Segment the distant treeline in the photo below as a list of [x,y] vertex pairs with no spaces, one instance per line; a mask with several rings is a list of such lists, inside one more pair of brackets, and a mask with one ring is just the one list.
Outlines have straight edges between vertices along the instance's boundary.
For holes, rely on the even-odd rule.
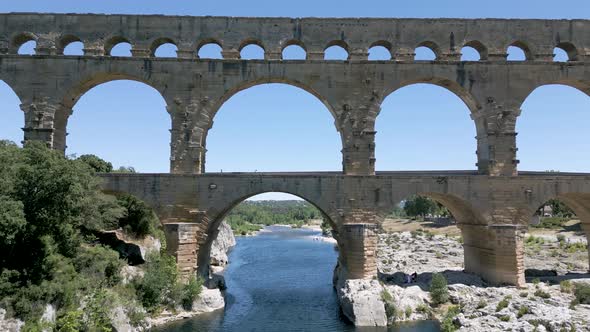
[[228,222],[236,234],[246,234],[252,231],[259,230],[262,226],[266,226],[276,224],[280,224],[300,226],[312,219],[322,219],[323,215],[318,209],[311,204],[305,201],[292,200],[280,201],[266,200],[264,201],[244,201],[233,209],[227,216],[225,220]]

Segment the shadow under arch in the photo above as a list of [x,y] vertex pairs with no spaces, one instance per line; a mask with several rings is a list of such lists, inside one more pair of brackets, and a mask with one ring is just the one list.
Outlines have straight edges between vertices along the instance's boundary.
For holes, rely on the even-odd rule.
[[401,82],[400,84],[385,91],[382,99],[381,104],[391,95],[402,88],[418,84],[431,84],[446,89],[461,99],[470,111],[472,113],[477,112],[481,107],[480,103],[476,99],[463,85],[465,84],[466,76],[461,83],[445,78],[432,76],[434,77],[425,77]]
[[213,241],[217,238],[217,234],[221,223],[229,213],[240,204],[250,198],[261,194],[270,193],[282,193],[292,195],[297,197],[312,205],[321,212],[324,217],[328,222],[335,233],[334,238],[338,241],[338,225],[334,220],[336,217],[327,206],[322,206],[316,199],[310,198],[305,193],[299,193],[294,190],[263,189],[253,191],[247,194],[238,196],[230,199],[222,208],[208,216],[209,217],[208,224],[205,236],[206,240],[198,245],[197,270],[198,275],[205,276],[209,275],[211,252],[211,248]]

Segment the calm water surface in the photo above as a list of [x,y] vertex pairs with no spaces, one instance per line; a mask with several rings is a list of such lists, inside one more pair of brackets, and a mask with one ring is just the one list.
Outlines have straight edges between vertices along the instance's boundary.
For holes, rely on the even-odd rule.
[[229,256],[230,263],[225,271],[226,287],[226,309],[168,325],[154,330],[158,332],[219,331],[227,332],[264,331],[351,331],[366,332],[419,331],[423,332],[440,331],[436,322],[422,322],[417,324],[386,328],[356,328],[346,322],[340,311],[336,294],[332,286],[332,277],[338,254],[331,243],[314,240],[321,233],[308,229],[292,229],[285,227],[270,226],[257,236],[237,238],[237,244]]

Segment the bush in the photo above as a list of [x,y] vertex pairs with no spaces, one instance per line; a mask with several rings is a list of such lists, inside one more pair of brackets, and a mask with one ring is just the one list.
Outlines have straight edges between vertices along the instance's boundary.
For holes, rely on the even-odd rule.
[[56,332],[76,332],[81,331],[84,326],[83,316],[83,312],[80,310],[75,310],[67,312],[61,316],[56,320]]
[[551,295],[543,290],[537,289],[534,294],[536,296],[544,299],[548,299],[551,298]]
[[192,306],[194,301],[199,295],[202,289],[203,282],[203,278],[195,278],[194,275],[184,287],[181,301],[182,305],[185,310],[192,310]]
[[430,289],[430,295],[434,305],[445,303],[449,300],[449,295],[447,285],[447,281],[443,275],[439,273],[434,273],[431,280]]
[[176,285],[177,277],[177,271],[175,259],[171,256],[164,254],[160,254],[152,252],[148,255],[146,265],[144,277],[134,281],[136,291],[138,298],[144,307],[149,312],[154,312],[163,305],[170,303],[170,299],[166,296],[170,293],[172,293]]
[[397,314],[397,311],[393,302],[393,298],[391,294],[384,288],[381,293],[381,299],[383,300],[385,307],[386,315],[389,321],[390,320],[394,320]]
[[134,196],[127,194],[122,194],[117,197],[117,201],[120,206],[126,210],[125,214],[118,222],[118,226],[124,229],[128,233],[138,237],[143,237],[151,234],[155,234],[155,231],[159,225],[159,221],[152,209],[145,203]]
[[590,284],[577,283],[574,289],[574,294],[575,298],[572,302],[572,305],[583,304],[590,304]]
[[450,306],[445,314],[441,323],[441,331],[444,332],[453,332],[457,330],[458,326],[455,325],[454,322],[455,317],[459,314],[460,310],[461,309],[457,306]]
[[500,319],[501,321],[506,322],[510,321],[510,316],[508,315],[503,315],[505,316],[501,316]]
[[506,297],[505,297],[497,304],[496,311],[497,312],[501,311],[503,309],[508,307],[509,303],[509,299]]
[[109,173],[113,171],[113,164],[102,159],[95,155],[89,154],[85,154],[76,159],[86,164],[96,172],[103,173]]
[[476,309],[481,309],[487,306],[487,301],[486,301],[483,299],[481,299],[478,303]]
[[529,309],[528,307],[523,305],[524,306],[520,306],[520,307],[517,314],[517,318],[520,318],[525,315],[529,313]]
[[560,282],[560,288],[561,292],[566,293],[572,293],[574,287],[570,280],[565,280]]
[[405,311],[405,315],[406,319],[409,319],[411,316],[413,312],[412,308],[408,306],[409,307],[406,307]]

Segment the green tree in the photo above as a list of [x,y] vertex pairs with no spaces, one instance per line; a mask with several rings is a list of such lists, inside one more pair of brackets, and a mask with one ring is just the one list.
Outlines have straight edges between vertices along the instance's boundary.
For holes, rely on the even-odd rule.
[[104,173],[109,173],[113,171],[113,164],[102,159],[95,155],[90,154],[86,154],[79,157],[78,160],[79,160],[90,166],[95,172]]
[[423,216],[434,213],[437,209],[437,203],[427,197],[416,195],[407,200],[404,205],[404,211],[406,215],[414,217],[419,216]]
[[437,305],[440,304],[445,303],[449,300],[449,296],[446,278],[440,273],[434,273],[431,280],[430,289],[430,293],[433,304]]
[[152,209],[145,203],[134,196],[127,194],[124,194],[117,196],[117,202],[125,211],[124,216],[118,219],[118,226],[124,229],[128,233],[138,237],[142,237],[150,234],[154,234],[156,229],[159,225],[159,221]]

